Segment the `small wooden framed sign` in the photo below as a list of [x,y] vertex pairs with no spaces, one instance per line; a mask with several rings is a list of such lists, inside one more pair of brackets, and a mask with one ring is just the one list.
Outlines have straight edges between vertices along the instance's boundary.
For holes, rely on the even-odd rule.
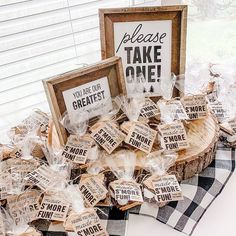
[[90,119],[102,114],[107,105],[108,110],[112,105],[112,100],[110,99],[122,93],[126,93],[124,84],[121,83],[124,79],[122,64],[120,57],[115,56],[90,66],[68,72],[58,76],[43,81],[53,118],[61,144],[66,144],[68,133],[59,121],[65,111],[67,110],[70,120],[76,119],[76,115],[80,112],[86,111]]
[[[184,73],[185,69],[186,32],[187,16],[187,5],[179,6],[146,7],[130,8],[125,8],[103,9],[99,9],[102,58],[104,59],[115,55],[121,57],[125,76],[125,83],[128,95],[132,92],[134,82],[142,82],[144,92],[146,96],[155,97],[161,96],[161,80],[165,80],[165,78],[171,78],[171,72],[177,75]],[[177,89],[173,96],[178,96]]]

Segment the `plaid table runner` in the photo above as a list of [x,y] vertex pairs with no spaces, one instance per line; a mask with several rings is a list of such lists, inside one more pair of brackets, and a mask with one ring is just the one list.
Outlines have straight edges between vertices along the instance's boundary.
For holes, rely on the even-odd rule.
[[[184,201],[172,202],[162,208],[157,208],[145,203],[142,206],[133,208],[128,212],[122,212],[114,208],[101,208],[107,215],[97,212],[108,232],[110,236],[126,236],[126,229],[128,224],[136,224],[130,220],[128,222],[128,214],[138,214],[153,217],[177,230],[189,235],[191,235],[194,229],[204,213],[217,196],[220,194],[235,168],[235,150],[233,149],[223,147],[219,144],[215,160],[201,173],[190,179],[180,182],[184,197]],[[64,232],[62,225],[56,224],[51,224],[46,221],[39,221],[37,227],[39,229],[47,236],[73,236],[77,234],[70,232],[68,233]]]
[[[128,217],[128,212],[123,212],[114,207],[99,207],[101,211],[97,210],[97,213],[103,225],[106,229],[110,236],[125,236],[126,234],[126,229]],[[76,236],[77,234],[73,232],[65,232],[62,224],[57,223],[57,224],[50,223],[49,221],[45,220],[38,220],[36,224],[35,225],[36,228],[42,232],[44,236]]]
[[[220,194],[227,182],[235,168],[235,150],[228,148],[224,148],[219,144],[215,158],[211,165],[207,167],[204,171],[190,179],[181,182],[181,186],[184,197],[183,201],[176,202],[172,202],[162,208],[156,208],[148,204],[143,204],[142,206],[134,208],[129,212],[132,214],[137,214],[149,216],[156,218],[159,221],[170,226],[175,229],[188,235],[192,234],[197,224],[200,220],[204,213],[218,195]],[[129,220],[129,224],[136,223]]]

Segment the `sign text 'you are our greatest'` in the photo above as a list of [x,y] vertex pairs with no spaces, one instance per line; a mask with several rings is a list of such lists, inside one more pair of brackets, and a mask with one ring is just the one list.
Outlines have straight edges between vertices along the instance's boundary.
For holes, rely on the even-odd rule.
[[74,88],[72,88],[63,92],[63,95],[65,103],[70,119],[74,120],[76,118],[76,114],[77,114],[82,111],[86,111],[88,114],[88,118],[92,118],[96,116],[101,115],[102,111],[101,107],[105,108],[106,106],[109,110],[112,106],[111,101],[111,95],[109,86],[108,79],[107,77],[103,77],[101,78],[91,82],[89,82]]
[[133,84],[137,82],[143,85],[141,89],[147,96],[156,96],[160,95],[160,82],[161,78],[169,78],[171,74],[171,20],[163,20],[161,21],[125,22],[118,22],[114,23],[115,51],[116,55],[121,57],[124,68],[124,74],[125,72],[127,93],[132,93],[134,88]]

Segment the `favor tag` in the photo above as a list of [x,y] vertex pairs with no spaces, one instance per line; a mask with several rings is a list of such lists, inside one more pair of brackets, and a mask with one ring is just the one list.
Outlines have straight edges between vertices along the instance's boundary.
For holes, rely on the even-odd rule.
[[61,198],[57,196],[53,195],[44,195],[43,199],[39,208],[39,210],[37,216],[38,218],[43,219],[59,221],[63,221],[63,223],[66,219],[67,214],[69,209],[70,204]]
[[235,134],[236,132],[236,116],[235,118],[228,121],[228,123],[233,131],[234,131]]
[[141,110],[140,111],[140,115],[141,113],[142,117],[149,118],[154,117],[158,115],[160,115],[160,111],[158,106],[149,98],[147,98],[146,97],[145,102]]
[[146,125],[138,122],[133,124],[125,140],[126,143],[136,148],[137,148],[146,153],[150,153],[152,149],[153,144],[157,134],[157,131],[153,130]]
[[125,138],[125,134],[118,129],[115,125],[110,122],[101,122],[101,126],[100,124],[96,129],[92,130],[91,137],[109,153],[107,154],[111,154],[122,142]]
[[101,222],[96,212],[91,208],[89,208],[80,214],[76,214],[74,215],[72,220],[71,221],[73,228],[74,231],[80,236],[86,236],[90,235],[93,236],[108,236],[108,234],[101,223]]
[[3,200],[7,198],[9,194],[12,190],[13,186],[12,176],[8,173],[2,173],[0,176],[0,200]]
[[86,206],[91,207],[95,206],[99,201],[104,199],[105,198],[108,191],[107,190],[100,179],[95,176],[91,177],[90,177],[83,179],[85,180],[80,181],[79,188],[81,193],[82,193]]
[[24,179],[31,182],[32,183],[37,186],[44,191],[46,191],[49,186],[52,185],[55,179],[55,175],[52,169],[51,169],[47,166],[46,165],[42,165],[37,169],[26,175],[26,176]]
[[171,113],[173,116],[173,120],[185,120],[189,118],[182,104],[179,100],[171,100],[167,102],[166,101],[166,105],[169,110],[170,108]]
[[179,184],[177,180],[175,175],[166,175],[161,177],[156,179],[157,180],[152,180],[152,182],[156,196],[155,197],[156,201],[161,203],[163,202],[176,201],[183,200],[182,192]]
[[21,220],[23,218],[28,222],[35,220],[36,218],[37,213],[39,209],[39,203],[40,193],[37,191],[33,190],[31,191],[27,191],[20,195],[12,195],[7,198],[7,202],[9,207],[9,210],[17,225]]
[[187,135],[183,124],[180,122],[175,122],[175,123],[159,125],[158,128],[161,134],[161,145],[164,149],[169,150],[176,151],[188,148],[189,146],[187,139]]
[[185,108],[185,110],[189,118],[189,120],[192,120],[204,118],[206,117],[208,113],[207,108],[207,103],[206,99],[204,95],[196,95],[192,96],[186,96],[181,99],[182,102]]
[[116,180],[116,181],[111,182],[110,186],[113,188],[115,195],[114,197],[117,202],[124,201],[130,201],[143,202],[142,192],[139,184],[133,181]]
[[88,156],[89,150],[91,147],[93,143],[93,141],[90,137],[86,136],[75,138],[72,136],[70,136],[62,152],[62,156],[66,159],[78,164],[85,164]]
[[223,122],[225,119],[229,118],[228,113],[228,111],[227,110],[223,108],[223,104],[222,103],[217,101],[218,102],[209,103],[209,105],[213,113],[216,117],[219,122]]

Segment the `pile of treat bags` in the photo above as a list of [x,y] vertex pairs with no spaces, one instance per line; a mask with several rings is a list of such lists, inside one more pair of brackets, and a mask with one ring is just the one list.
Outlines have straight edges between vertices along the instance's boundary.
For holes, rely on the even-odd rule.
[[216,117],[227,132],[228,136],[223,138],[226,142],[234,140],[231,145],[235,142],[236,122],[236,116],[232,109],[236,94],[236,84],[229,83],[227,88],[221,86],[221,76],[215,72],[211,66],[211,74],[208,78],[207,83],[199,89],[195,87],[195,92],[191,91],[180,98],[171,98],[173,87],[181,89],[182,76],[171,78],[168,88],[163,89],[167,95],[155,102],[138,92],[138,86],[131,96],[120,95],[109,101],[112,105],[109,109],[103,111],[103,115],[92,121],[87,119],[88,115],[85,110],[72,119],[65,113],[61,119],[61,125],[68,131],[68,140],[64,146],[56,146],[51,144],[51,135],[50,130],[52,126],[51,117],[42,111],[36,110],[18,125],[9,130],[10,144],[0,144],[1,169],[0,176],[0,235],[42,235],[34,228],[35,222],[40,219],[58,222],[62,222],[66,231],[73,231],[82,236],[86,231],[93,235],[108,235],[96,212],[101,211],[100,206],[115,206],[123,211],[146,202],[160,208],[170,201],[177,201],[183,199],[181,190],[175,174],[168,171],[178,158],[178,151],[190,148],[186,124],[197,119],[204,119],[211,114]]

